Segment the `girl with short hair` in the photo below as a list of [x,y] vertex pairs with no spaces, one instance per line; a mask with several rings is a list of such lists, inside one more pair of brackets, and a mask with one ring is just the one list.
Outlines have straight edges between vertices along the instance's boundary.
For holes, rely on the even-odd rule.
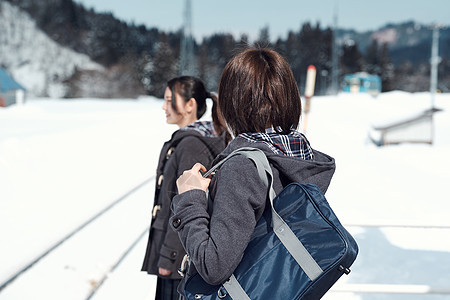
[[[222,74],[219,87],[219,110],[228,128],[234,137],[225,150],[214,160],[215,164],[233,151],[243,147],[253,147],[262,150],[266,155],[273,171],[273,187],[277,194],[291,182],[310,183],[317,185],[324,193],[327,189],[335,169],[335,162],[333,158],[312,148],[306,137],[297,130],[301,114],[301,102],[299,90],[289,65],[282,56],[273,50],[250,48],[238,54],[229,61]],[[179,194],[173,198],[172,207],[174,214],[171,218],[171,225],[178,234],[190,258],[189,275],[198,272],[208,284],[219,285],[226,281],[237,267],[250,240],[256,224],[263,213],[267,203],[267,189],[260,178],[252,161],[240,154],[227,160],[216,172],[212,178],[203,178],[202,174],[207,168],[200,163],[195,164],[193,168],[184,172],[177,182]],[[212,208],[208,209],[207,192],[208,191]]]

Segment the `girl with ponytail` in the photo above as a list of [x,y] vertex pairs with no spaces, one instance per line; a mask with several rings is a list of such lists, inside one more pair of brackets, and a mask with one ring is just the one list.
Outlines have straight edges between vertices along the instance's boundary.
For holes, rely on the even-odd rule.
[[[153,209],[151,213],[152,217],[147,248],[143,263],[142,270],[150,274],[158,276],[157,282],[156,299],[180,299],[176,289],[181,278],[177,271],[180,267],[185,252],[176,232],[170,228],[169,219],[172,214],[170,209],[172,198],[177,194],[176,180],[184,171],[192,168],[195,163],[200,162],[206,166],[210,166],[213,159],[225,148],[227,135],[225,128],[221,123],[221,119],[217,111],[218,101],[217,96],[207,91],[204,84],[200,79],[190,76],[180,76],[168,81],[164,96],[164,102],[162,108],[166,113],[166,123],[176,125],[180,128],[173,133],[171,139],[164,144],[161,151],[158,164]],[[199,120],[205,113],[207,108],[206,101],[209,97],[213,100],[212,115],[213,122]]]

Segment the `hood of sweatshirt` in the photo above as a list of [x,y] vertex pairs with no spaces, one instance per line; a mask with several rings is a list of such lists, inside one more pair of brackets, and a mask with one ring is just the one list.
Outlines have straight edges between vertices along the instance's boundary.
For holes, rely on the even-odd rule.
[[312,149],[314,158],[313,160],[306,160],[299,157],[295,157],[274,153],[272,149],[265,142],[253,142],[239,136],[232,140],[222,153],[220,153],[213,163],[214,164],[220,161],[233,151],[243,147],[251,147],[260,149],[265,153],[270,163],[274,170],[274,176],[278,175],[285,184],[292,182],[307,183],[311,183],[316,185],[325,193],[330,183],[335,170],[335,160],[330,156],[314,149]]
[[194,137],[201,141],[209,150],[214,157],[218,155],[218,154],[222,152],[226,145],[225,134],[218,136],[206,135],[206,136],[197,130],[191,129],[183,130],[179,129],[173,133],[171,139],[164,144],[163,149],[164,155],[170,147],[176,147],[180,141],[187,137]]

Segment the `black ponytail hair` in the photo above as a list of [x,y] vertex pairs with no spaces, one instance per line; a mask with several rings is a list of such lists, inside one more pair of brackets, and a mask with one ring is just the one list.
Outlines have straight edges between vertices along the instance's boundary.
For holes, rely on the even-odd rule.
[[189,76],[181,76],[172,79],[168,81],[167,86],[172,92],[172,99],[171,104],[174,111],[177,111],[175,93],[182,97],[183,101],[188,102],[192,98],[196,99],[197,106],[197,110],[196,114],[198,119],[202,117],[206,110],[206,102],[207,94],[209,94],[206,90],[205,86],[201,80],[195,77]]
[[208,98],[212,99],[213,103],[212,110],[212,118],[217,135],[221,135],[225,131],[225,127],[222,122],[218,112],[218,97],[214,94],[207,91],[203,82],[198,78],[191,76],[179,76],[181,77],[176,77],[168,81],[167,86],[171,91],[172,95],[171,104],[174,111],[177,111],[175,93],[181,96],[184,101],[187,102],[192,98],[196,99],[197,107],[197,119],[199,119],[203,116],[206,111],[206,99]]

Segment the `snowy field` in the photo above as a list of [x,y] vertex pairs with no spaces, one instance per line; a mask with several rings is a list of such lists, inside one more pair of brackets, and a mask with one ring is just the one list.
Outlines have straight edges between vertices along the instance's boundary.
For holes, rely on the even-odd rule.
[[[48,300],[115,299],[154,299],[155,278],[139,271],[145,250],[152,200],[155,170],[160,148],[176,127],[165,124],[162,102],[153,98],[142,98],[137,100],[60,99],[29,99],[25,105],[0,109],[0,287],[14,275],[105,208],[117,201],[116,205],[80,230],[18,277],[0,290],[0,300],[44,299]],[[349,276],[344,276],[324,298],[329,299],[450,299],[450,294],[421,295],[428,288],[450,291],[450,204],[447,185],[450,179],[450,94],[436,95],[436,106],[445,110],[434,116],[435,144],[406,144],[376,148],[367,137],[372,125],[413,115],[431,107],[429,93],[412,94],[392,91],[375,98],[365,95],[341,95],[313,98],[306,133],[313,147],[336,157],[337,171],[326,196],[338,216],[358,241],[360,252]],[[384,287],[394,293],[359,293],[345,292],[353,288],[373,291]],[[392,225],[409,225],[413,227],[397,227]],[[412,294],[401,294],[402,289]],[[426,229],[419,226],[435,226]]]

